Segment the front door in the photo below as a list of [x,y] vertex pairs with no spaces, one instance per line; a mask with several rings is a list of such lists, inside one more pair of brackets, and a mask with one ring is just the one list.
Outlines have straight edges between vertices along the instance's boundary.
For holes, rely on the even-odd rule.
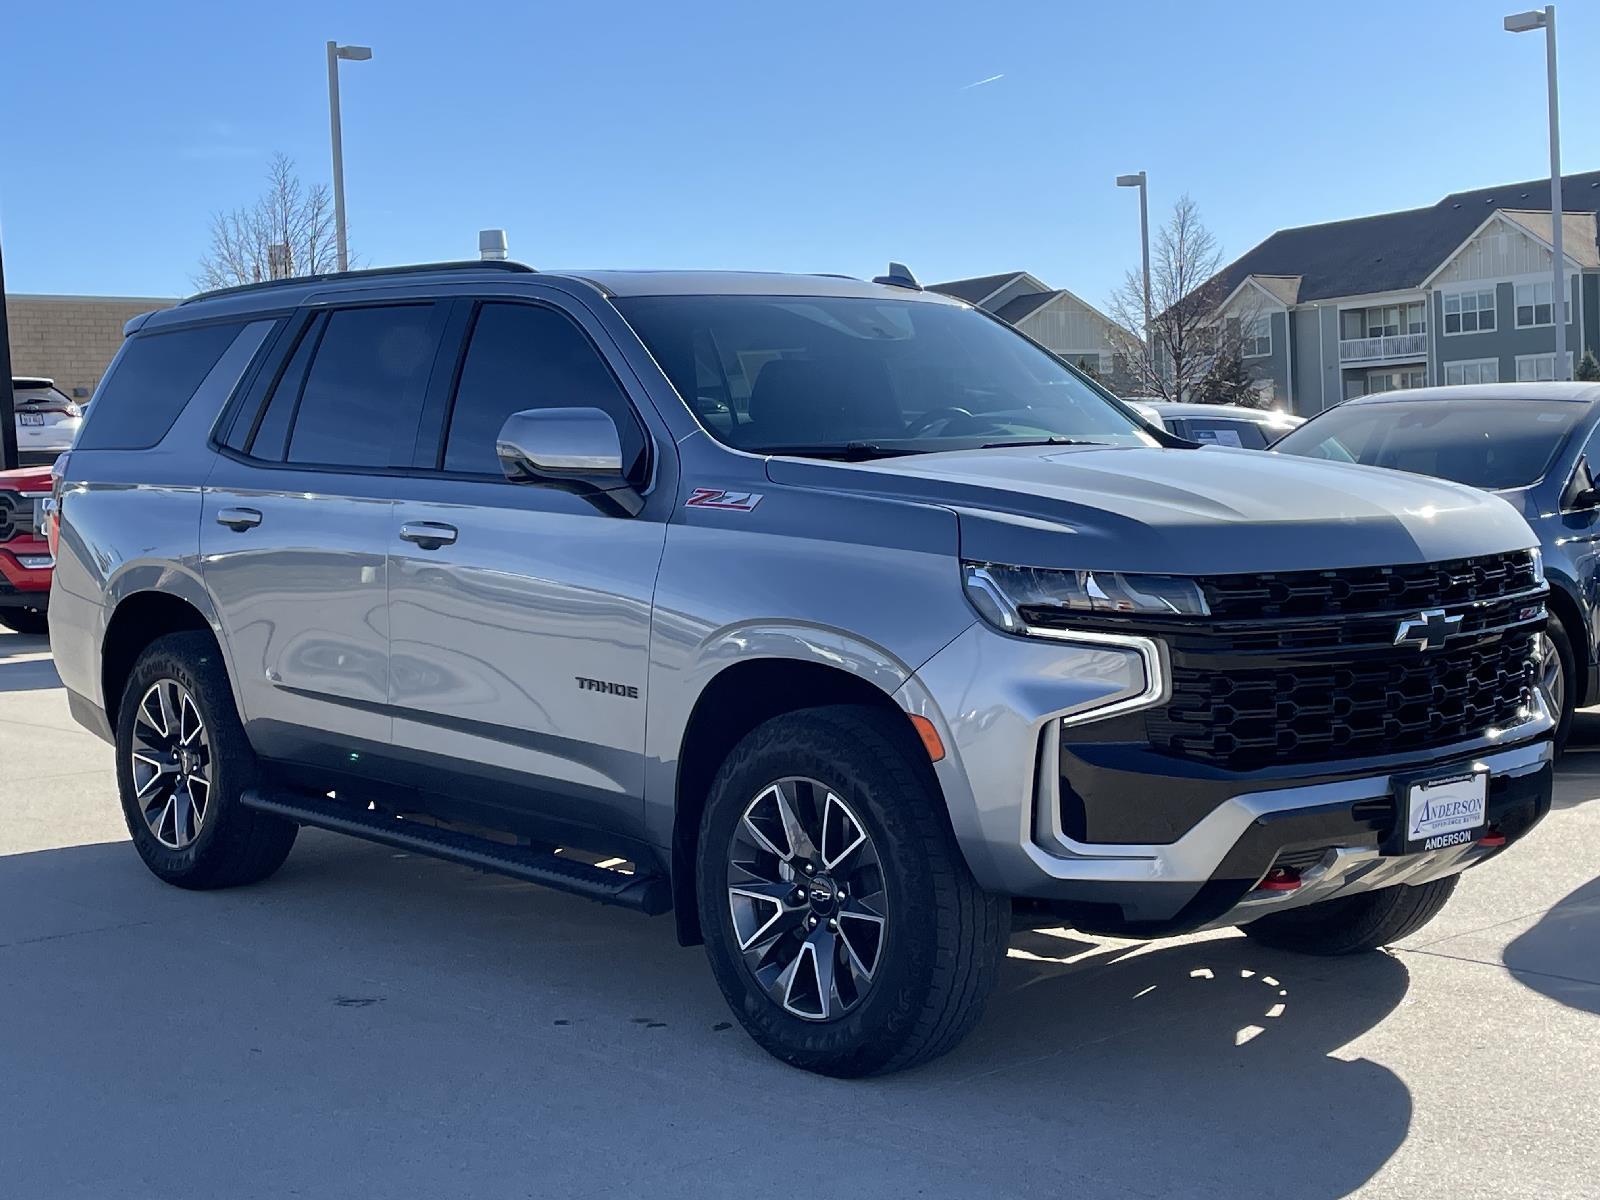
[[472,777],[480,786],[455,790],[466,799],[585,827],[632,833],[642,818],[645,700],[653,587],[664,543],[666,514],[657,495],[637,517],[602,509],[583,497],[542,486],[506,481],[494,448],[500,426],[513,411],[551,407],[598,407],[611,414],[619,427],[626,460],[643,483],[662,439],[652,439],[596,341],[604,335],[563,310],[523,300],[461,301],[466,340],[453,393],[438,405],[437,433],[430,438],[427,419],[418,440],[424,468],[392,515],[388,541],[390,669],[396,755],[414,755],[422,787],[435,770],[441,782]]

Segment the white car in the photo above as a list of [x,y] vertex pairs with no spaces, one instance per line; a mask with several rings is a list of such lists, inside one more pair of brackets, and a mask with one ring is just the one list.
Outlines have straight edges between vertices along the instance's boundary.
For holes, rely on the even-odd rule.
[[12,377],[19,458],[24,465],[47,463],[71,447],[82,421],[82,407],[57,389],[50,378]]

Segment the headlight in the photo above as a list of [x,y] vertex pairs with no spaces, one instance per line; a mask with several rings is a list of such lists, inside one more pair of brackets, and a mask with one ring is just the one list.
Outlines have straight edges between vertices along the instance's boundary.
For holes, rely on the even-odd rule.
[[1061,570],[964,562],[963,578],[969,599],[988,623],[1009,632],[1019,632],[1033,624],[1059,624],[1059,617],[1079,613],[1175,616],[1205,616],[1210,613],[1203,594],[1195,580],[1180,577],[1083,570]]
[[1542,547],[1534,547],[1529,552],[1535,582],[1541,585],[1546,583],[1546,579],[1543,566]]

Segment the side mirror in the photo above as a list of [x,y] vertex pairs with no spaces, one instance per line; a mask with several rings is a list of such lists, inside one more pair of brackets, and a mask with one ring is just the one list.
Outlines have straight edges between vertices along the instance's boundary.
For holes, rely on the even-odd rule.
[[505,476],[513,482],[550,486],[607,501],[629,515],[636,515],[642,509],[642,498],[626,477],[619,432],[611,416],[598,408],[556,408],[519,411],[507,418],[497,438],[496,449]]
[[1596,487],[1586,456],[1579,461],[1562,499],[1561,507],[1563,511],[1571,512],[1590,511],[1600,507],[1600,488]]

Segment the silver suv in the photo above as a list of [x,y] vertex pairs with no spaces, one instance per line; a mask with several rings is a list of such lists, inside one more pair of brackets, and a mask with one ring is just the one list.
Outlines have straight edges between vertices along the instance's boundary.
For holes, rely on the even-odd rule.
[[52,646],[77,719],[115,744],[121,799],[136,850],[159,878],[189,889],[254,883],[282,864],[301,826],[321,827],[674,918],[684,943],[701,942],[734,1013],[760,1045],[795,1066],[842,1076],[902,1069],[948,1050],[976,1023],[1013,929],[1061,926],[1143,938],[1234,924],[1271,945],[1327,955],[1365,950],[1415,931],[1443,905],[1460,874],[1523,835],[1549,808],[1551,721],[1534,676],[1546,591],[1533,535],[1508,504],[1483,492],[1414,476],[1187,443],[1157,429],[1013,329],[898,272],[881,281],[739,273],[537,273],[514,264],[459,264],[290,281],[210,294],[136,320],[55,483]]

